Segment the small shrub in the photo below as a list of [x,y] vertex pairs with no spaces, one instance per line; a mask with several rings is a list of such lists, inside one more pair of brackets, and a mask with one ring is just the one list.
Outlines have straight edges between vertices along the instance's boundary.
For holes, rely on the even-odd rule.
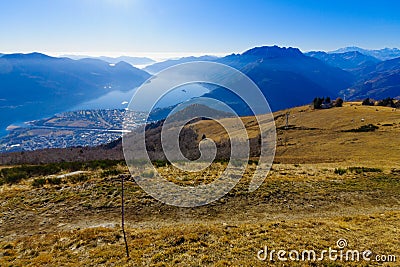
[[32,186],[37,187],[43,187],[45,184],[46,183],[46,179],[42,178],[37,178],[33,180],[32,185]]
[[336,168],[334,171],[335,174],[343,175],[344,174],[347,172],[347,169],[340,168]]
[[372,132],[376,130],[377,129],[379,129],[379,127],[372,124],[367,124],[369,125],[364,125],[358,128],[347,130],[342,131],[344,132]]
[[313,104],[314,109],[320,109],[323,102],[324,102],[324,98],[316,97],[315,99],[314,97]]
[[221,159],[216,159],[212,162],[216,163],[227,164],[229,162],[229,158],[219,158]]
[[374,101],[372,99],[368,98],[367,98],[362,101],[362,105],[367,106],[374,106]]
[[361,167],[350,167],[347,169],[351,172],[356,172],[358,174],[365,172],[382,172],[382,169],[378,168]]
[[257,160],[250,160],[252,159],[248,160],[248,164],[250,165],[254,165],[252,164],[257,165],[258,165],[259,161]]
[[393,107],[397,107],[395,105],[394,99],[389,97],[388,98],[378,101],[377,105],[380,106],[391,107],[395,108]]
[[19,182],[23,179],[29,176],[27,174],[25,171],[10,169],[9,170],[9,171],[4,172],[3,177],[4,182],[10,184],[15,184]]
[[[331,108],[333,105],[329,96],[327,97],[321,97],[323,98],[318,97],[314,98],[313,103],[313,105],[314,109],[329,108]],[[343,104],[343,102],[340,103]]]
[[4,245],[3,249],[12,249],[15,247],[11,244],[8,244]]
[[379,168],[368,168],[364,167],[364,171],[367,172],[383,172],[383,170]]
[[392,175],[393,174],[400,174],[400,169],[394,168],[391,170]]
[[364,172],[382,172],[382,169],[378,168],[360,167],[350,167],[345,169],[341,168],[336,168],[334,172],[336,174],[342,175],[348,172],[350,172],[360,174]]
[[334,103],[335,107],[342,107],[344,102],[342,98],[337,98]]

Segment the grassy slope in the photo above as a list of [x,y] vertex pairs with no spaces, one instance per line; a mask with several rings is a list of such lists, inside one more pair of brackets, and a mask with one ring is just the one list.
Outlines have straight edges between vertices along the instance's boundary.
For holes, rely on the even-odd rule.
[[[31,182],[38,177],[24,180],[16,185],[4,185],[0,187],[0,266],[122,266],[206,266],[285,266],[279,262],[261,262],[256,259],[256,252],[266,245],[271,249],[313,249],[320,251],[329,247],[335,248],[336,241],[340,238],[348,239],[349,249],[369,249],[380,254],[396,254],[398,267],[400,256],[400,200],[400,174],[395,168],[399,168],[398,134],[400,126],[400,112],[385,108],[348,106],[329,110],[312,111],[305,107],[291,109],[290,124],[300,127],[315,128],[319,130],[278,130],[277,162],[263,185],[252,194],[247,191],[249,175],[255,166],[250,166],[248,172],[238,185],[222,199],[204,207],[186,209],[167,206],[151,198],[131,180],[127,182],[126,197],[129,248],[131,252],[131,260],[126,259],[119,224],[120,196],[120,183],[117,173],[127,174],[127,168],[121,165],[110,167],[111,171],[98,169],[87,171],[85,179],[75,179],[71,176],[64,177],[59,185],[46,184],[42,187],[33,187]],[[366,262],[354,263],[324,261],[320,262],[290,262],[289,266],[361,266],[368,266]],[[369,122],[381,127],[376,132],[360,133],[345,133],[340,131],[356,128]],[[372,171],[348,171],[342,175],[335,173],[337,167],[358,166],[380,168]],[[218,164],[199,182],[209,182],[224,164]],[[200,129],[207,132],[207,138],[219,131],[208,122]],[[173,174],[172,166],[159,168],[160,173]],[[198,182],[199,177],[194,174],[187,180]],[[276,122],[278,128],[285,123],[280,117]],[[371,261],[368,265],[381,265]]]
[[[400,110],[396,110],[386,107],[379,107],[363,106],[359,103],[345,103],[345,107],[322,110],[314,110],[309,107],[299,107],[275,113],[277,132],[277,149],[275,161],[283,163],[316,163],[333,162],[342,165],[352,165],[356,164],[367,165],[375,165],[379,167],[396,167],[400,161],[400,147],[397,141],[400,133]],[[225,133],[216,123],[207,121],[197,122],[197,132],[205,133],[208,138],[222,139]],[[375,132],[355,133],[342,131],[358,128],[368,124],[374,124],[380,128]],[[286,119],[283,115],[289,110],[290,114],[289,125],[297,128],[284,130]],[[255,126],[248,129],[249,138],[256,137],[258,133]],[[251,125],[254,117],[244,117],[244,123]]]

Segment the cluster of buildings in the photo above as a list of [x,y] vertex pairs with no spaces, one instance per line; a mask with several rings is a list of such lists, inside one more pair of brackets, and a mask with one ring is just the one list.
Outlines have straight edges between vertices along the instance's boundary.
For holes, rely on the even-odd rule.
[[132,129],[144,123],[146,119],[146,114],[138,112],[133,112],[122,109],[114,109],[110,110],[85,110],[62,113],[50,118],[29,122],[26,126],[12,129],[6,137],[0,139],[0,153],[8,152],[29,151],[33,150],[51,148],[81,147],[90,146],[96,146],[109,143],[121,137],[125,129]]

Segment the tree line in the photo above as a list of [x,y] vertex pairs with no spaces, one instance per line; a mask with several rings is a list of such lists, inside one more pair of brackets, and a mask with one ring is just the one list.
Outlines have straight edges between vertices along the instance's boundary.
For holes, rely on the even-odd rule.
[[[316,109],[328,109],[334,107],[342,107],[344,102],[342,98],[338,97],[337,99],[332,101],[330,97],[328,96],[326,97],[315,97],[312,103],[313,108]],[[376,101],[371,98],[367,98],[362,101],[362,105],[369,106],[382,106],[396,108],[400,108],[400,101],[390,97],[380,100]]]

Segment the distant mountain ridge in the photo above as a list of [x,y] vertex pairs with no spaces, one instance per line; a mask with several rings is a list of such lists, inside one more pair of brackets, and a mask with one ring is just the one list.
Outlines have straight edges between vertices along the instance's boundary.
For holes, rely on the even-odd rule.
[[269,59],[283,57],[302,57],[303,53],[297,48],[287,47],[279,47],[275,45],[276,46],[265,46],[257,47],[250,49],[246,51],[241,54],[243,56],[252,56],[257,57],[263,59]]
[[400,58],[384,61],[372,66],[364,68],[359,74],[360,78],[358,82],[357,82],[347,89],[340,92],[341,94],[345,94],[349,97],[347,98],[353,100],[358,100],[366,98],[381,99],[388,97],[400,99]]
[[206,55],[204,56],[196,57],[192,56],[188,57],[184,57],[177,59],[172,59],[156,63],[153,64],[144,68],[144,70],[152,74],[158,73],[159,72],[164,69],[180,64],[185,63],[197,61],[213,61],[217,59],[218,57]]
[[350,72],[355,77],[355,82],[347,88],[339,92],[339,96],[345,96],[347,100],[359,100],[367,98],[380,99],[389,97],[400,98],[400,50],[396,48],[390,49],[389,48],[378,50],[367,50],[356,47],[347,47],[329,53],[323,52],[308,52],[306,55],[317,58],[333,66],[338,67]]
[[359,47],[353,46],[354,47],[349,47],[341,48],[337,50],[329,52],[330,53],[341,53],[352,52],[356,51],[361,53],[362,54],[371,56],[381,60],[388,60],[400,57],[400,49],[396,48],[385,48],[376,50],[372,50],[364,49]]
[[65,57],[77,60],[86,58],[99,59],[105,61],[112,64],[116,64],[122,61],[128,63],[133,66],[144,65],[152,64],[153,63],[157,61],[147,57],[134,57],[128,56],[110,57],[104,56],[94,57],[83,55],[64,55],[60,57]]
[[321,51],[313,51],[311,52],[305,53],[305,55],[316,58],[332,66],[340,68],[347,71],[353,71],[358,70],[362,68],[374,65],[379,62],[381,62],[381,60],[371,56],[363,54],[357,51],[353,51],[341,53],[328,53]]

